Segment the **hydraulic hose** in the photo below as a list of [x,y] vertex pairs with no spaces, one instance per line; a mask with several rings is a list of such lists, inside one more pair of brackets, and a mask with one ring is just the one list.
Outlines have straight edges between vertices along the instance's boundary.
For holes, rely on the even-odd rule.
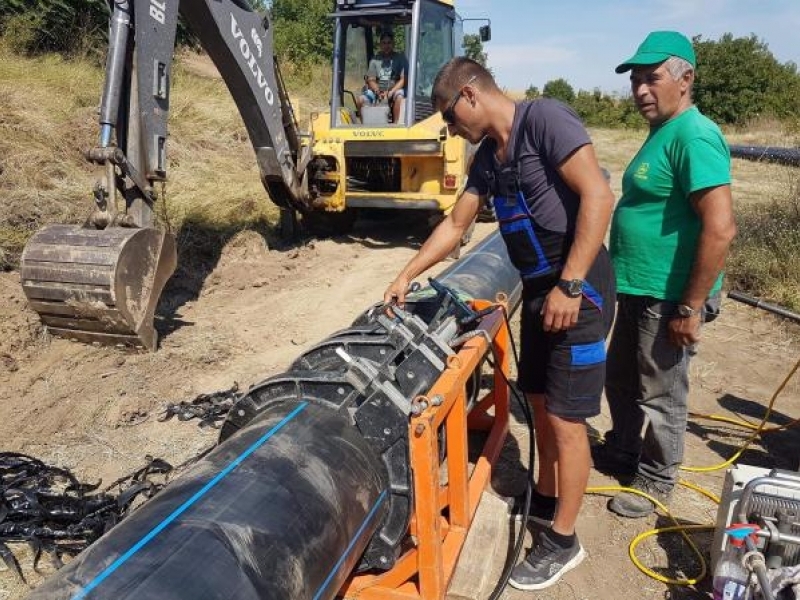
[[131,9],[129,0],[120,0],[115,2],[110,23],[109,36],[109,46],[106,64],[105,86],[103,91],[99,121],[101,126],[100,147],[104,148],[109,146],[113,129],[116,125],[120,102],[123,76],[131,18]]

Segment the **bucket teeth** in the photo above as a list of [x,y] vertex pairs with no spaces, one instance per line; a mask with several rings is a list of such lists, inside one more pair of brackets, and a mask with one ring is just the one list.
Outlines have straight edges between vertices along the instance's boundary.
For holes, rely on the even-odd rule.
[[21,261],[22,286],[29,303],[52,334],[84,342],[112,345],[138,346],[154,351],[157,345],[157,334],[153,326],[154,311],[164,286],[174,270],[177,262],[175,243],[173,235],[151,228],[124,228],[116,227],[98,230],[68,225],[51,225],[40,230],[33,236],[24,249]]

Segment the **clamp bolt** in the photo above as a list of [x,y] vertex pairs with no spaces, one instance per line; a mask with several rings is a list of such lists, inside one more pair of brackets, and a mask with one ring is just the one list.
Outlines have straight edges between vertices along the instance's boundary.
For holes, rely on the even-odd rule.
[[425,400],[421,400],[414,402],[411,406],[411,413],[416,416],[422,413],[428,406],[428,402]]

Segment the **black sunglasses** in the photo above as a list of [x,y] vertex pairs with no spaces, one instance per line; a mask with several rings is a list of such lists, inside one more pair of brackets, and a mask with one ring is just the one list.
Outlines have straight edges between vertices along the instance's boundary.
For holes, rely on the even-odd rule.
[[454,126],[456,122],[456,118],[453,110],[463,94],[464,87],[465,87],[475,81],[476,76],[472,76],[463,86],[462,85],[450,101],[445,109],[441,112],[444,122],[449,126]]

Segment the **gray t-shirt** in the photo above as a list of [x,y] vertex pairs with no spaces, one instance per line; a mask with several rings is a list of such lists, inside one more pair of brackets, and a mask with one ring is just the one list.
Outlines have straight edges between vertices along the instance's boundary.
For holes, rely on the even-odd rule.
[[[559,101],[549,98],[542,98],[531,102],[517,103],[511,133],[507,147],[507,162],[501,165],[495,156],[496,142],[489,138],[484,139],[477,151],[469,173],[466,189],[483,196],[491,196],[495,193],[491,182],[496,180],[502,167],[517,163],[520,174],[521,189],[535,221],[539,226],[558,233],[574,232],[580,198],[561,178],[556,168],[577,149],[591,142],[582,122],[573,110]],[[514,156],[517,143],[517,136],[522,134],[523,126],[527,133],[521,144],[519,156]],[[528,105],[530,105],[525,124],[520,123]]]
[[380,90],[387,91],[393,87],[397,82],[407,71],[407,61],[404,55],[401,53],[394,52],[391,57],[387,57],[377,56],[370,61],[367,73],[367,78],[375,78],[378,83]]

